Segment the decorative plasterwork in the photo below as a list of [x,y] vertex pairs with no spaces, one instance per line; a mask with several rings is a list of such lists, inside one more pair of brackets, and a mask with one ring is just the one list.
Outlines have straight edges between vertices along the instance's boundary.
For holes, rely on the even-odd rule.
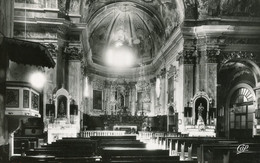
[[207,93],[203,91],[198,91],[200,92],[197,92],[191,100],[192,105],[198,98],[204,98],[208,101],[209,105],[212,101],[212,100],[208,95]]
[[94,79],[93,82],[93,89],[96,90],[103,90],[105,88],[105,84],[104,81],[98,79]]
[[176,66],[171,65],[167,73],[168,73],[167,77],[169,78],[174,77],[174,81],[177,81],[179,73],[179,69],[176,68]]
[[221,62],[224,63],[225,63],[230,60],[237,59],[248,59],[254,61],[255,61],[255,55],[253,53],[249,52],[233,51],[235,52],[222,52],[221,55]]
[[220,53],[220,49],[216,49],[212,50],[207,50],[207,62],[210,63],[217,63],[217,60]]
[[78,47],[66,47],[64,50],[65,54],[66,52],[67,58],[67,59],[72,60],[82,60],[82,58],[83,58],[81,49]]
[[52,56],[53,57],[57,57],[57,55],[58,45],[56,44],[48,43],[50,44],[45,44],[45,45]]
[[162,70],[161,68],[160,75],[162,78],[165,78],[167,71],[166,73],[166,68],[163,68]]
[[180,62],[182,64],[192,64],[194,63],[196,58],[198,55],[198,54],[197,50],[185,50],[184,52],[180,52],[176,60]]

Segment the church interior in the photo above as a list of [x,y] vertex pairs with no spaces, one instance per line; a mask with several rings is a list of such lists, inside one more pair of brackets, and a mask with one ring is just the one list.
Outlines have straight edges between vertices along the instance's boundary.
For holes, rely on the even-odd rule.
[[0,163],[84,163],[89,162],[116,163],[167,163],[172,162],[195,163],[229,163],[260,162],[260,0],[0,0]]

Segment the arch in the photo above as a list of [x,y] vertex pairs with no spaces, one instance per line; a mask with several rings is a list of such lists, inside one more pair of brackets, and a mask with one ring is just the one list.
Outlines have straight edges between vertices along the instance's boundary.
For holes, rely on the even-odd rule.
[[243,59],[237,58],[239,59],[231,59],[227,61],[222,64],[219,70],[220,73],[222,69],[223,71],[223,69],[225,65],[226,64],[232,62],[241,63],[248,67],[249,69],[252,73],[255,79],[256,84],[257,83],[260,82],[260,69],[258,65],[254,62],[251,60],[247,59]]

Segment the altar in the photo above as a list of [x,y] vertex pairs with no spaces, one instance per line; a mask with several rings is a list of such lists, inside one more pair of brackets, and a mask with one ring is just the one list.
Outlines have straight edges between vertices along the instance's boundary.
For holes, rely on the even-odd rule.
[[116,131],[125,131],[125,134],[135,134],[137,131],[137,126],[129,125],[115,125],[114,127],[113,125],[113,130]]

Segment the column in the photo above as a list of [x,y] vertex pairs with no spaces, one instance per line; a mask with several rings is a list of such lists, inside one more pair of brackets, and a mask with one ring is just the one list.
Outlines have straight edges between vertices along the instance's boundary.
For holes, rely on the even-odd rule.
[[12,0],[1,0],[0,3],[0,33],[1,31],[0,38],[0,146],[7,144],[8,144],[8,127],[7,118],[5,115],[5,104],[6,84],[6,79],[7,71],[9,64],[9,62],[8,55],[3,44],[3,36],[10,37],[12,37],[13,33],[13,9],[14,1]]
[[66,80],[65,71],[65,66],[66,56],[64,52],[67,43],[66,41],[66,37],[67,29],[64,25],[60,25],[58,28],[58,33],[57,31],[58,37],[58,48],[57,55],[56,72],[57,72],[56,83],[57,89],[60,89],[63,85],[66,90],[67,88]]
[[[188,49],[184,51],[182,55],[184,57],[179,62],[180,66],[182,63],[183,67],[183,97],[184,107],[190,107],[190,102],[194,95],[195,94],[197,77],[196,74],[196,70],[194,69],[198,68],[195,66],[195,58],[197,51],[193,49]],[[195,110],[193,107],[192,113],[193,121],[192,119],[192,124],[195,125]],[[184,121],[184,115],[185,114],[181,113],[179,115]],[[184,108],[182,108],[183,110],[184,112]]]
[[[206,72],[205,81],[206,85],[205,90],[210,98],[212,98],[212,102],[209,107],[210,108],[216,108],[217,100],[217,70],[218,72],[217,65],[217,57],[219,54],[219,49],[211,49],[206,51]],[[210,125],[210,120],[211,118],[215,118],[213,117],[209,117],[209,109],[208,112],[207,119]],[[216,117],[216,112],[215,115]],[[211,119],[213,120],[215,119]]]

